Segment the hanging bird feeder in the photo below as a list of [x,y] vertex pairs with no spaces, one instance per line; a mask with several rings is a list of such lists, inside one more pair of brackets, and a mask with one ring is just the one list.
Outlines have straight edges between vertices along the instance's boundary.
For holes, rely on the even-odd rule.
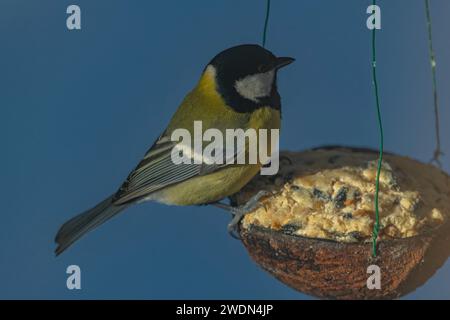
[[[447,259],[450,254],[450,176],[439,168],[441,155],[436,80],[436,64],[432,41],[429,1],[425,0],[425,4],[432,75],[436,134],[436,148],[432,160],[438,167],[391,153],[383,153],[383,130],[376,70],[376,28],[372,28],[372,76],[380,139],[379,150],[334,146],[318,148],[300,152],[286,152],[281,154],[280,172],[274,177],[262,176],[256,178],[235,196],[236,204],[242,204],[260,190],[270,191],[270,195],[261,200],[261,205],[246,215],[240,224],[240,234],[242,241],[253,260],[269,273],[287,285],[302,292],[323,298],[360,299],[396,298],[412,291],[426,282]],[[268,15],[267,9],[263,40],[265,44]],[[370,276],[377,273],[379,278]]]

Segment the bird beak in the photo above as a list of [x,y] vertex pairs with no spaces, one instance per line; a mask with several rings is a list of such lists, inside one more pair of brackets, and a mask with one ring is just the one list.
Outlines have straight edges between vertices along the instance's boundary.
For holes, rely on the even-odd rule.
[[272,65],[272,68],[275,69],[279,69],[290,64],[295,61],[295,59],[290,57],[277,57],[274,61]]
[[270,62],[260,69],[260,72],[267,72],[273,70],[277,70],[295,61],[295,59],[290,57],[276,57],[275,59]]

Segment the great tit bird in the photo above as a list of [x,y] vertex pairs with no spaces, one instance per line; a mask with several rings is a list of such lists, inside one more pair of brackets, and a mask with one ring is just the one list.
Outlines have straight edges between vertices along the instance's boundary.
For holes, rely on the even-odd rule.
[[[248,44],[233,47],[223,51],[214,57],[205,67],[197,85],[184,99],[160,137],[154,143],[137,166],[129,175],[118,191],[89,210],[74,217],[62,225],[54,239],[58,246],[55,251],[56,255],[60,254],[82,236],[114,216],[132,204],[150,200],[172,205],[195,205],[215,203],[237,192],[257,174],[261,167],[261,163],[251,164],[232,164],[216,165],[190,164],[175,164],[171,158],[171,152],[176,143],[171,140],[171,135],[174,130],[184,128],[192,132],[194,121],[202,120],[203,129],[216,128],[223,132],[227,129],[280,129],[281,105],[276,82],[278,69],[291,63],[295,59],[287,57],[277,57],[269,51],[258,45]],[[236,217],[239,210],[230,210]]]

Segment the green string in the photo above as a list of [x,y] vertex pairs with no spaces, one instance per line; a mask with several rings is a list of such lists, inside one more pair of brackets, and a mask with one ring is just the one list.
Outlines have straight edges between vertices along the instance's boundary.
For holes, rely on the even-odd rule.
[[270,10],[270,0],[267,0],[266,13],[264,25],[263,34],[262,42],[262,46],[265,47],[266,39],[267,30],[269,18]]
[[444,154],[441,150],[440,135],[439,122],[439,118],[438,97],[437,92],[436,69],[436,63],[432,40],[432,30],[431,17],[429,5],[429,0],[425,0],[426,17],[427,21],[428,37],[429,51],[430,61],[432,73],[432,81],[434,105],[436,138],[436,147],[432,158],[429,162],[436,162],[440,168],[441,166],[440,156]]
[[[377,110],[378,123],[380,136],[379,155],[377,169],[376,178],[375,201],[375,222],[373,230],[372,243],[372,253],[374,257],[376,257],[377,251],[377,241],[379,230],[379,184],[382,162],[383,156],[384,140],[379,98],[378,89],[378,85],[376,73],[376,30],[375,26],[372,30],[372,73],[374,89],[376,106]],[[376,5],[376,0],[373,0],[373,5]]]

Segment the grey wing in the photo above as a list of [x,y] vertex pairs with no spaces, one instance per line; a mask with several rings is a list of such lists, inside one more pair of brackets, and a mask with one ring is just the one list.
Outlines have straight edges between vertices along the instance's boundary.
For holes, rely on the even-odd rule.
[[131,173],[115,195],[113,201],[114,205],[120,205],[136,201],[152,193],[170,185],[178,183],[195,176],[203,175],[217,170],[224,166],[219,164],[184,164],[186,163],[176,164],[172,161],[171,154],[173,148],[178,142],[171,141],[169,137],[163,135],[157,140],[146,154],[143,159]]

